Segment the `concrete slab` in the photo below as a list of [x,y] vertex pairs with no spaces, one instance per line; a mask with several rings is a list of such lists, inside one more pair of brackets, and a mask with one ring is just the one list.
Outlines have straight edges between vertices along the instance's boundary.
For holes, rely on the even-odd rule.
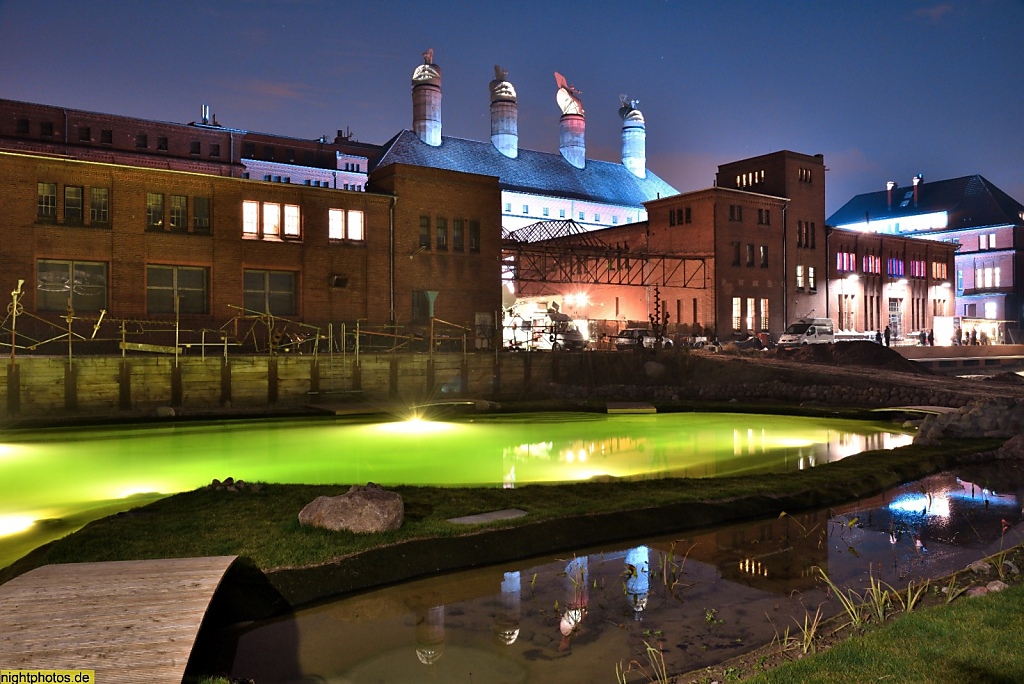
[[653,405],[643,402],[607,402],[606,407],[607,413],[612,414],[652,414],[657,413],[657,409]]
[[528,515],[525,511],[518,509],[503,509],[505,510],[492,511],[463,517],[448,519],[448,522],[459,524],[479,524],[491,522],[499,520],[512,519]]

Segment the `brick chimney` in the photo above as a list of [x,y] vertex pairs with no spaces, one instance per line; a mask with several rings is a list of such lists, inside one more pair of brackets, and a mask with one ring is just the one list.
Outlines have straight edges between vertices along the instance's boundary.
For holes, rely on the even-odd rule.
[[887,211],[892,211],[892,198],[893,190],[897,187],[897,183],[894,181],[888,181],[886,185],[887,191]]
[[913,185],[913,203],[915,208],[917,208],[919,199],[919,188],[923,180],[923,174],[919,174],[912,179]]

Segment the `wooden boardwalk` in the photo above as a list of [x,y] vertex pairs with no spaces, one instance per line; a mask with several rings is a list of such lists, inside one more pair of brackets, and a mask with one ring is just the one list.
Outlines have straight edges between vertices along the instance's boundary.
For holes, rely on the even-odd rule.
[[236,556],[50,565],[35,569],[0,586],[0,667],[5,670],[95,670],[96,682],[164,682],[180,684],[201,623],[217,587]]

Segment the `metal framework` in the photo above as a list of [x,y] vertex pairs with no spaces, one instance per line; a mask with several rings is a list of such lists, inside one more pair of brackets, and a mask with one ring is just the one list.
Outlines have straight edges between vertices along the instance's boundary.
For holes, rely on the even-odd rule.
[[599,231],[588,231],[573,221],[550,221],[536,223],[503,235],[502,252],[502,281],[530,283],[565,283],[646,287],[651,286],[671,286],[701,289],[709,287],[707,280],[706,257],[680,255],[637,249],[626,244],[611,244],[601,239]]

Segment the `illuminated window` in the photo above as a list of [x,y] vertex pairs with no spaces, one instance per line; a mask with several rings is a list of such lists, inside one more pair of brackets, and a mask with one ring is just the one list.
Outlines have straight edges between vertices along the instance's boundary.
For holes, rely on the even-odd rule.
[[996,289],[1000,287],[1000,267],[993,267],[993,285]]
[[988,249],[988,234],[983,234],[979,236],[979,249],[984,250]]
[[344,210],[340,209],[329,209],[329,239],[340,240],[344,238]]
[[64,191],[64,218],[66,223],[81,223],[83,219],[83,191],[82,187],[74,186],[65,186]]
[[262,234],[264,238],[269,237],[275,237],[280,235],[281,223],[281,208],[279,204],[275,203],[263,203],[263,221],[262,226],[263,232]]
[[758,225],[770,225],[770,209],[758,209]]
[[763,331],[769,331],[769,300],[763,297],[760,301],[760,329]]
[[984,306],[984,314],[986,319],[996,319],[997,315],[997,307],[996,302],[986,302]]
[[210,197],[195,197],[193,200],[194,211],[193,218],[193,231],[199,233],[209,233],[211,225],[210,202]]
[[208,269],[200,267],[166,266],[148,265],[146,270],[147,312],[153,314],[168,314],[175,313],[175,301],[177,301],[178,313],[195,314],[208,314]]
[[170,212],[169,219],[169,226],[171,230],[187,231],[187,196],[171,195],[169,205]]
[[53,220],[56,216],[56,183],[37,183],[37,218]]
[[755,303],[755,298],[747,298],[746,303],[746,309],[745,330],[752,331],[754,330],[754,317],[755,313],[754,309]]
[[796,265],[796,287],[799,291],[804,289],[804,269],[803,265]]
[[768,253],[768,245],[761,245],[759,249],[760,249],[760,266],[763,268],[769,268]]
[[962,292],[964,288],[964,274],[963,270],[956,270],[956,289],[960,292]]
[[807,273],[808,287],[809,291],[814,292],[816,291],[816,282],[815,267],[809,266],[807,269]]
[[254,201],[243,201],[243,235],[252,236],[259,236],[259,203]]
[[97,262],[39,259],[37,266],[37,282],[36,305],[39,310],[48,311],[66,311],[69,307],[77,311],[99,311],[107,308],[107,263]]
[[363,241],[365,238],[365,230],[364,215],[363,211],[357,210],[349,210],[347,213],[347,233],[348,239],[356,241]]
[[90,222],[96,224],[106,224],[109,220],[109,189],[105,188],[90,188]]
[[294,238],[300,237],[300,208],[296,205],[284,205],[284,233],[285,237]]
[[255,270],[245,270],[243,275],[244,289],[244,307],[249,310],[276,315],[296,315],[297,311],[296,302],[296,274],[292,272]]
[[146,198],[146,216],[147,228],[152,229],[162,229],[164,221],[163,195],[156,193],[147,193]]
[[732,322],[733,330],[737,331],[741,329],[742,318],[741,303],[741,299],[738,297],[732,297]]

